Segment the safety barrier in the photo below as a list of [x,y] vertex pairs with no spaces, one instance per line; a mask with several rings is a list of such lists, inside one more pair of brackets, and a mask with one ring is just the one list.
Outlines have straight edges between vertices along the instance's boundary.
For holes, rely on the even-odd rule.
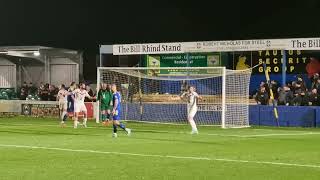
[[[9,113],[12,114],[19,114],[27,116],[31,116],[38,117],[38,116],[45,117],[59,117],[59,107],[58,102],[54,101],[35,101],[15,100],[0,100],[0,113],[3,114]],[[85,104],[87,108],[88,118],[95,118],[96,111],[95,113],[95,111],[96,103],[90,102],[86,102]]]
[[[279,118],[280,126],[285,127],[320,127],[320,107],[310,106],[278,106]],[[24,115],[37,116],[43,116],[58,117],[59,112],[58,109],[58,102],[42,101],[32,101],[10,100],[0,100],[0,113],[12,113]],[[253,105],[249,105],[249,115],[250,125],[263,126],[277,126],[276,120],[273,114],[273,106]],[[96,103],[88,102],[90,103],[86,103],[89,118],[96,118]],[[154,110],[152,111],[148,111],[148,105],[145,105],[145,111],[144,118],[156,116]],[[177,104],[173,104],[169,106],[171,113],[173,109],[180,110],[182,105]],[[163,111],[163,108],[155,108]],[[135,110],[139,110],[138,106]],[[200,111],[198,115],[202,115]],[[179,117],[179,119],[183,118],[184,117]],[[149,112],[152,114],[146,114]]]
[[[308,106],[278,106],[279,118],[279,120],[280,126],[285,127],[320,127],[320,107]],[[250,105],[249,112],[249,117],[250,123],[251,125],[266,126],[275,126],[277,125],[276,120],[273,114],[273,107],[271,106],[255,105]]]

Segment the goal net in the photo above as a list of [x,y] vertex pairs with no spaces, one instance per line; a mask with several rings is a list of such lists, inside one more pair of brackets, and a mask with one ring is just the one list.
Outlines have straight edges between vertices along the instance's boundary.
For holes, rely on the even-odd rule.
[[[189,86],[195,87],[197,93],[204,99],[197,101],[198,109],[194,119],[199,125],[218,125],[224,128],[241,127],[249,127],[249,85],[251,73],[251,69],[243,70],[229,70],[224,67],[195,67],[189,68],[185,67],[173,68],[175,67],[165,68],[135,67],[131,68],[113,67],[100,67],[98,70],[98,85],[103,83],[116,85],[122,97],[122,104],[121,118],[124,120],[147,122],[172,123],[178,124],[187,123],[187,101],[180,97],[182,93],[186,92]],[[96,120],[99,122],[99,115]]]

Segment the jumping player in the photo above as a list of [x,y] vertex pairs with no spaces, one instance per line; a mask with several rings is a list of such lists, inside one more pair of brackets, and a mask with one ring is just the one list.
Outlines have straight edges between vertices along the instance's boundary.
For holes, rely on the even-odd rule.
[[191,134],[198,134],[198,130],[195,122],[193,118],[197,112],[197,103],[198,99],[202,100],[202,97],[197,94],[195,87],[191,86],[188,89],[188,91],[184,93],[180,96],[182,99],[185,98],[187,98],[187,105],[188,119],[190,126],[191,124],[192,129]]
[[87,97],[90,99],[94,99],[94,98],[90,96],[86,90],[86,85],[83,83],[82,83],[73,91],[74,97],[74,110],[75,108],[74,128],[77,128],[77,126],[79,123],[78,121],[79,117],[79,113],[82,112],[84,116],[83,119],[83,126],[86,127],[87,127],[87,109],[84,102],[85,97]]
[[127,134],[129,137],[131,133],[131,129],[125,127],[125,126],[121,121],[120,123],[121,106],[121,96],[119,92],[118,93],[117,88],[115,84],[112,84],[111,87],[111,89],[113,93],[113,107],[112,111],[113,119],[113,137],[117,137],[117,127],[119,127],[127,132]]
[[101,85],[101,89],[99,91],[98,95],[98,99],[100,102],[100,106],[102,118],[102,122],[105,126],[109,125],[109,122],[111,114],[112,105],[112,101],[113,95],[111,91],[111,86],[104,83]]
[[60,89],[57,96],[57,100],[59,101],[59,106],[61,121],[61,126],[65,126],[65,121],[66,121],[68,116],[67,113],[67,105],[68,103],[67,98],[69,93],[68,92],[66,89],[65,85],[63,83],[60,87]]

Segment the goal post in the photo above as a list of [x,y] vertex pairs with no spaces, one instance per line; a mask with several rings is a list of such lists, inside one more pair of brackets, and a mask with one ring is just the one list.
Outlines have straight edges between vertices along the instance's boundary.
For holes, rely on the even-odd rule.
[[225,114],[226,110],[225,100],[226,98],[226,91],[225,93],[226,87],[226,69],[224,66],[222,69],[221,79],[222,77],[222,82],[221,87],[222,85],[221,89],[222,87],[221,94],[222,94],[221,101],[222,106],[221,111],[221,126],[222,128],[226,128]]
[[[181,98],[181,94],[187,91],[187,87],[191,86],[195,87],[198,94],[204,98],[198,102],[198,110],[194,120],[200,125],[217,125],[223,128],[242,127],[249,127],[249,85],[251,73],[251,69],[243,70],[230,70],[223,67],[99,67],[97,71],[97,83],[99,87],[101,83],[111,84],[115,84],[120,92],[122,97],[122,107],[121,116],[123,120],[145,122],[169,123],[180,124],[187,123],[187,99]],[[99,122],[99,113],[97,116],[97,122]]]

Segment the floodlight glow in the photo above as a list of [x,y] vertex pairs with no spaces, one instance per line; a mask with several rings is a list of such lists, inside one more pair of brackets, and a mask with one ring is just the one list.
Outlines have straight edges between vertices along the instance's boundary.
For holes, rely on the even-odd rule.
[[38,51],[36,51],[32,54],[34,54],[34,56],[40,56],[40,52]]

